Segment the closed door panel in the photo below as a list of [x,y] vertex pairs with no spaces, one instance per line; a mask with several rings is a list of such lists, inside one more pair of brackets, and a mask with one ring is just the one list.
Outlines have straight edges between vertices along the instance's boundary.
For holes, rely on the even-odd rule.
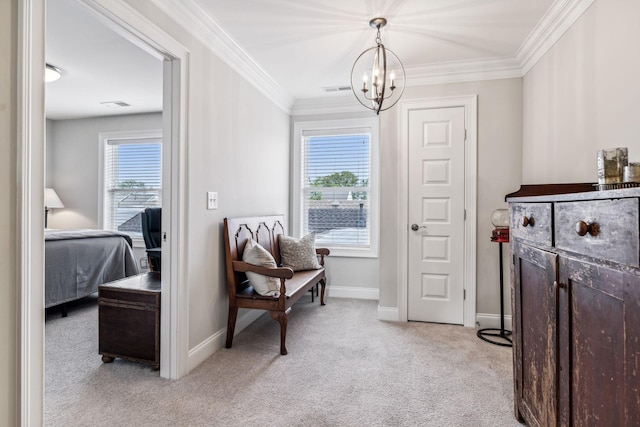
[[408,320],[460,324],[464,323],[464,194],[465,122],[464,107],[416,110],[409,112],[409,182],[408,207],[410,228],[408,239]]

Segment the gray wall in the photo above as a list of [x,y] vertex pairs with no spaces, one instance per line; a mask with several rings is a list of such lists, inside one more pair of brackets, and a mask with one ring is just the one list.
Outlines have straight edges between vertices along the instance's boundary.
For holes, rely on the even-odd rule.
[[[506,79],[456,84],[408,87],[403,96],[403,101],[478,94],[478,166],[477,189],[477,290],[476,309],[478,314],[499,314],[499,271],[498,246],[489,240],[493,229],[490,218],[495,209],[507,207],[503,196],[519,188],[521,177],[522,101],[522,79]],[[398,308],[398,276],[400,268],[407,268],[397,260],[397,224],[403,221],[398,215],[397,197],[402,171],[398,163],[399,145],[399,115],[397,106],[380,114],[380,171],[381,177],[380,200],[380,253],[378,258],[345,258],[329,257],[327,264],[330,285],[379,290],[379,307],[388,308]],[[339,118],[370,117],[371,112],[364,114],[352,114],[301,116],[294,117],[292,121],[330,120]],[[505,312],[510,315],[510,301],[509,286],[505,285]],[[508,244],[504,247],[505,277],[508,282],[507,260]]]
[[[498,80],[416,87],[408,87],[403,96],[404,101],[452,96],[478,95],[477,208],[477,298],[476,309],[478,314],[499,314],[499,287],[498,246],[490,241],[492,226],[490,216],[495,209],[506,208],[505,195],[519,188],[521,175],[522,95],[522,79]],[[397,216],[397,195],[399,187],[399,178],[402,171],[398,170],[399,136],[397,112],[391,110],[381,114],[381,169],[383,177],[381,191],[381,248],[379,276],[380,280],[380,307],[398,307],[398,270],[407,266],[399,265],[397,257],[398,250],[395,224],[405,221]],[[508,287],[506,286],[505,306],[506,314],[510,313]]]
[[66,208],[53,210],[49,213],[48,226],[52,228],[70,229],[87,228],[98,228],[100,223],[99,212],[99,173],[100,143],[98,135],[103,132],[162,130],[162,113],[155,113],[68,120],[47,121],[47,186],[54,187]]
[[567,182],[597,182],[596,152],[600,148],[629,147],[629,161],[640,162],[640,53],[640,2],[635,0],[596,1],[524,78],[523,113],[523,182],[529,184]]
[[[272,103],[251,85],[189,34],[188,29],[180,27],[150,3],[130,0],[131,5],[181,43],[189,50],[188,139],[186,156],[187,204],[183,220],[186,225],[186,282],[179,285],[188,287],[188,309],[189,348],[193,349],[226,327],[228,309],[222,231],[222,222],[225,217],[270,213],[287,213],[289,205],[289,116]],[[219,210],[206,210],[206,191],[218,191]]]

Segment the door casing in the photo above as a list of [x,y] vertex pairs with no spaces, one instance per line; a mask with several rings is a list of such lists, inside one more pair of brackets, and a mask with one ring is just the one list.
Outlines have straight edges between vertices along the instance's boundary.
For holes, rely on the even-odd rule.
[[399,157],[398,171],[404,171],[400,176],[398,192],[398,211],[399,217],[397,234],[398,238],[398,298],[398,316],[400,321],[408,321],[408,235],[410,224],[409,220],[408,201],[409,178],[408,174],[409,112],[413,110],[445,108],[450,107],[464,107],[465,111],[466,142],[464,163],[465,171],[465,209],[466,215],[464,244],[465,264],[464,279],[466,296],[464,302],[464,327],[475,327],[476,309],[476,239],[477,199],[477,95],[460,96],[400,101],[399,106],[399,145],[398,149]]

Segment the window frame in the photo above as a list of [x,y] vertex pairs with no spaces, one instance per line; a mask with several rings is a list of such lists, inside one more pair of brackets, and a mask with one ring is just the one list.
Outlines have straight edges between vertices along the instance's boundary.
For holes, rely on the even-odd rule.
[[370,130],[371,137],[370,141],[369,200],[369,235],[370,239],[368,247],[362,246],[346,247],[338,246],[334,247],[327,245],[331,252],[331,256],[346,257],[378,258],[379,249],[379,201],[380,187],[379,164],[379,119],[377,116],[364,118],[325,120],[294,121],[292,144],[292,204],[291,208],[292,214],[292,229],[295,235],[299,237],[307,232],[303,229],[304,206],[303,199],[304,178],[303,174],[304,154],[304,132],[318,133],[327,132],[327,135],[339,133],[340,130],[349,130],[366,128]]
[[[98,192],[98,228],[105,229],[106,222],[105,217],[107,213],[105,207],[105,174],[107,170],[105,163],[107,159],[106,152],[107,147],[111,141],[123,141],[148,140],[152,139],[159,140],[162,146],[163,133],[161,129],[154,130],[132,131],[108,132],[99,133],[99,169]],[[133,247],[145,247],[144,237],[132,236]]]

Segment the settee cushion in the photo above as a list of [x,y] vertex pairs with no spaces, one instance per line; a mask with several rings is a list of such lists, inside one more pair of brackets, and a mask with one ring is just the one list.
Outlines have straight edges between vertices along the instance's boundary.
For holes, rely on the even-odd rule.
[[[273,257],[269,252],[253,239],[249,239],[245,246],[242,259],[246,263],[258,266],[275,268],[277,265]],[[279,279],[252,272],[246,272],[247,277],[251,285],[258,294],[266,296],[271,296],[276,294],[279,290]]]
[[291,268],[295,271],[312,270],[323,268],[318,261],[315,246],[315,233],[311,233],[299,239],[284,235],[279,235],[279,243],[282,266]]

